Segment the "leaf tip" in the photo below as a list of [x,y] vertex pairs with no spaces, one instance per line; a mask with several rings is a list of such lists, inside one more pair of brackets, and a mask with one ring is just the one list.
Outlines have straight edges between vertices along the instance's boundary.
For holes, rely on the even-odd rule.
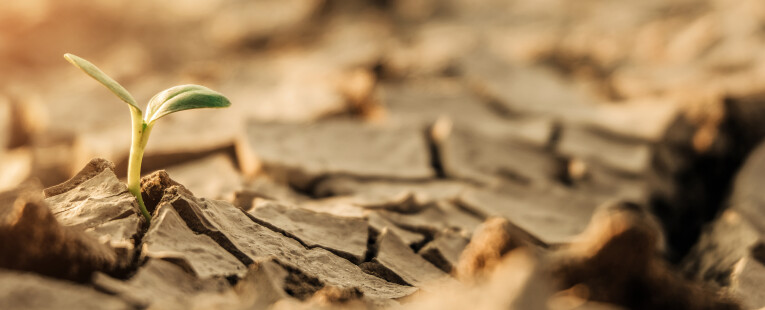
[[70,53],[65,53],[63,56],[67,61],[73,64],[75,64],[75,61],[74,57],[78,57]]

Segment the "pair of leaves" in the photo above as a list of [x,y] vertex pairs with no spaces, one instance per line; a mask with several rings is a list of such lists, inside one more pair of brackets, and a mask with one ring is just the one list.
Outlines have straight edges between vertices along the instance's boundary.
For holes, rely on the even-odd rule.
[[[202,108],[221,108],[230,106],[230,102],[226,97],[219,93],[199,85],[188,84],[172,87],[157,94],[149,101],[146,113],[143,115],[145,123],[152,125],[154,121],[169,114],[184,110]],[[102,84],[123,101],[139,111],[141,111],[132,95],[122,86],[89,61],[75,55],[67,53],[64,56],[68,61]]]

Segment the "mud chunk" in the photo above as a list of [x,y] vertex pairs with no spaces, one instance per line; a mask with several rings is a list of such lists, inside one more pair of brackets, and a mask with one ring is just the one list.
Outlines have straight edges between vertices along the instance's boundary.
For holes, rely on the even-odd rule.
[[[463,63],[466,76],[474,88],[495,99],[509,111],[526,114],[541,114],[568,119],[581,118],[591,113],[593,104],[598,100],[591,94],[577,89],[574,84],[568,81],[551,69],[542,67],[513,67],[501,61],[495,57],[484,55],[473,55],[473,57],[467,57]],[[543,88],[544,92],[536,91]]]
[[134,307],[116,297],[99,292],[90,287],[77,285],[70,282],[51,279],[28,273],[22,273],[4,270],[0,270],[0,308],[5,309],[82,309],[86,310],[93,309],[113,310],[134,309]]
[[563,179],[563,183],[574,188],[577,191],[584,192],[596,197],[603,197],[609,199],[617,199],[639,203],[648,203],[650,198],[649,185],[649,178],[644,175],[631,175],[588,161],[583,160],[579,158],[572,158],[568,160],[566,175]]
[[166,171],[160,170],[141,178],[141,190],[142,198],[149,212],[153,214],[164,195],[164,190],[172,186],[178,186],[187,192],[187,189],[170,178]]
[[114,164],[108,160],[97,158],[91,160],[74,176],[65,182],[45,189],[44,193],[47,198],[65,193],[75,188],[79,185],[96,176],[105,170],[114,170]]
[[454,268],[458,263],[462,252],[468,244],[468,240],[460,234],[451,230],[444,230],[435,236],[434,240],[425,245],[422,249],[419,250],[418,254],[446,273],[451,273]]
[[577,126],[567,126],[562,129],[561,136],[556,148],[560,154],[570,157],[576,157],[615,169],[624,173],[639,175],[645,173],[650,163],[651,150],[648,144],[636,142],[629,142],[595,132],[591,130]]
[[507,253],[519,247],[545,247],[543,243],[516,226],[504,218],[493,217],[488,219],[477,229],[472,238],[461,253],[459,257],[459,262],[455,266],[454,274],[461,280],[468,280],[490,274],[502,260],[502,257]]
[[44,275],[76,281],[87,281],[92,273],[96,271],[112,272],[120,267],[119,258],[113,249],[100,243],[94,236],[74,227],[69,227],[59,224],[40,193],[40,188],[33,186],[29,188],[22,188],[12,191],[0,193],[0,254],[0,268],[33,271]]
[[211,199],[219,199],[232,201],[234,197],[234,192],[241,187],[243,180],[228,155],[221,153],[183,164],[169,167],[165,169],[171,178],[184,186],[195,194],[195,196]]
[[410,247],[403,243],[399,237],[391,233],[387,230],[383,230],[378,237],[376,244],[377,248],[377,256],[372,261],[389,270],[396,275],[407,284],[419,287],[425,287],[429,285],[448,283],[451,279],[448,275],[421,257],[414,253]]
[[261,224],[283,233],[296,239],[309,248],[320,247],[328,250],[357,264],[362,262],[367,249],[366,245],[367,241],[368,225],[363,219],[358,218],[340,217],[325,213],[321,213],[283,204],[278,202],[259,199],[248,213]]
[[193,306],[202,308],[221,307],[230,307],[238,304],[238,298],[225,279],[221,278],[214,278],[200,279],[186,272],[180,267],[172,263],[157,259],[149,259],[147,263],[141,267],[135,275],[125,282],[102,274],[96,274],[93,280],[94,284],[100,289],[110,293],[138,307],[149,307],[160,309],[188,309]]
[[141,255],[148,258],[161,259],[175,263],[199,278],[207,278],[215,276],[222,277],[234,275],[241,277],[245,274],[247,268],[235,257],[226,251],[208,236],[195,234],[185,223],[174,209],[169,207],[164,207],[155,212],[151,226],[143,238],[142,250]]
[[539,147],[532,146],[516,140],[491,138],[459,127],[455,127],[442,133],[433,132],[436,145],[441,165],[446,176],[486,184],[495,184],[504,179],[508,179],[525,183],[546,183],[557,178],[562,168],[562,162],[553,155]]
[[478,190],[465,192],[458,201],[459,205],[476,213],[483,216],[498,216],[507,218],[511,223],[527,232],[544,243],[552,245],[569,242],[578,234],[583,232],[596,208],[603,199],[580,193],[556,186],[540,188],[510,184],[506,184],[500,190]]
[[141,226],[144,218],[139,214],[137,200],[128,190],[125,184],[119,181],[113,171],[114,164],[103,159],[94,159],[79,172],[79,173],[64,183],[45,189],[46,202],[50,207],[57,220],[63,225],[82,230],[92,235],[101,242],[110,246],[117,251],[121,259],[128,261],[132,258],[134,247],[134,238]]
[[356,210],[363,212],[370,210],[389,210],[395,212],[411,213],[419,211],[428,206],[419,203],[416,196],[409,192],[400,192],[395,196],[388,196],[384,197],[380,196],[359,195],[343,196],[333,196],[301,204],[305,207],[320,210],[320,208],[334,209],[344,205],[349,211]]
[[381,85],[381,95],[383,104],[388,112],[388,122],[419,128],[426,128],[432,125],[440,118],[448,118],[457,128],[466,128],[486,137],[512,139],[523,141],[536,146],[545,146],[551,139],[553,132],[553,120],[544,117],[524,118],[514,118],[504,117],[478,96],[456,79],[442,78],[440,79],[420,79],[408,80],[402,83],[385,83]]
[[191,229],[198,233],[208,235],[242,261],[257,261],[271,257],[275,257],[286,264],[299,267],[306,275],[319,279],[322,283],[343,288],[350,287],[357,287],[367,296],[374,298],[398,298],[412,294],[417,289],[393,284],[362,272],[360,268],[349,261],[321,248],[307,249],[296,240],[283,235],[255,222],[240,209],[223,201],[214,201],[195,198],[181,188],[176,186],[167,189],[161,204],[167,204],[177,211]]
[[446,229],[453,229],[463,232],[469,236],[474,230],[481,223],[482,219],[464,211],[452,203],[443,201],[437,203],[425,206],[421,211],[413,213],[402,213],[389,211],[385,210],[379,211],[379,214],[400,227],[410,230],[434,235]]
[[359,218],[363,218],[366,211],[363,207],[358,205],[359,201],[353,197],[340,196],[338,197],[333,197],[321,199],[309,200],[302,202],[298,205],[302,208],[316,212],[329,214],[341,217]]
[[399,227],[385,217],[381,216],[378,212],[374,211],[367,213],[368,222],[370,227],[379,232],[387,229],[390,233],[398,236],[403,242],[409,246],[421,245],[425,241],[425,237],[423,234],[410,231]]
[[[373,177],[408,180],[428,178],[435,175],[430,166],[429,152],[424,134],[411,130],[377,127],[372,125],[349,121],[329,121],[310,124],[271,124],[252,122],[248,124],[246,138],[238,140],[237,152],[243,171],[248,175],[253,175],[262,170],[269,175],[282,179],[299,188],[307,188],[320,177],[342,174],[368,178]],[[374,165],[368,164],[375,161]]]
[[255,263],[251,266],[247,276],[237,284],[235,290],[242,300],[243,307],[268,306],[278,302],[279,305],[296,303],[298,301],[304,301],[303,305],[314,303],[323,305],[342,304],[363,298],[363,293],[356,288],[339,288],[326,285],[317,279],[307,275],[298,268],[281,262],[275,258]]

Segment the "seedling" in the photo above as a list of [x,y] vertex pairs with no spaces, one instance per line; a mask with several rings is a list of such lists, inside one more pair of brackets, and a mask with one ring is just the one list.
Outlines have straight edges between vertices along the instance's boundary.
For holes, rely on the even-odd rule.
[[145,147],[152,129],[157,120],[167,115],[178,111],[201,108],[222,108],[230,106],[229,100],[221,94],[202,86],[192,84],[175,86],[165,90],[157,94],[149,100],[146,113],[141,110],[132,96],[126,89],[87,60],[72,54],[67,53],[63,56],[71,63],[102,84],[128,105],[131,112],[132,124],[132,140],[128,165],[127,182],[128,189],[136,198],[139,204],[140,210],[149,223],[152,217],[146,208],[141,195],[140,180],[141,165]]

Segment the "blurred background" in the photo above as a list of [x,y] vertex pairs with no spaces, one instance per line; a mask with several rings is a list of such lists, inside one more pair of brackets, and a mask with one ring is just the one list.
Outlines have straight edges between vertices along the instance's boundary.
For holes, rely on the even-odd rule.
[[[29,178],[38,178],[48,187],[69,178],[94,156],[114,161],[124,177],[129,145],[130,116],[127,107],[105,89],[61,58],[67,51],[90,60],[132,92],[140,104],[167,87],[187,83],[203,84],[228,96],[233,106],[224,110],[184,112],[163,119],[153,133],[147,149],[144,172],[227,153],[236,172],[241,163],[234,151],[248,121],[301,123],[334,118],[352,118],[385,127],[414,127],[431,130],[438,120],[471,128],[482,136],[516,140],[548,150],[567,164],[563,183],[576,182],[583,164],[604,168],[603,178],[592,181],[608,188],[607,194],[649,200],[666,221],[682,221],[682,211],[666,211],[679,200],[697,199],[711,206],[689,226],[698,227],[712,216],[724,195],[677,198],[684,186],[661,181],[719,162],[729,165],[696,179],[686,175],[695,193],[727,182],[746,150],[730,151],[738,136],[721,136],[720,128],[727,118],[725,102],[765,91],[765,2],[758,0],[578,0],[250,0],[82,1],[27,0],[0,2],[0,190],[11,188]],[[653,147],[666,144],[668,132],[680,134],[683,147],[657,153]],[[692,162],[680,168],[666,168],[651,180],[657,162]],[[487,179],[468,174],[456,176],[481,183]],[[652,181],[659,189],[642,189]],[[673,125],[680,116],[686,125]],[[700,156],[712,161],[694,162]]]

